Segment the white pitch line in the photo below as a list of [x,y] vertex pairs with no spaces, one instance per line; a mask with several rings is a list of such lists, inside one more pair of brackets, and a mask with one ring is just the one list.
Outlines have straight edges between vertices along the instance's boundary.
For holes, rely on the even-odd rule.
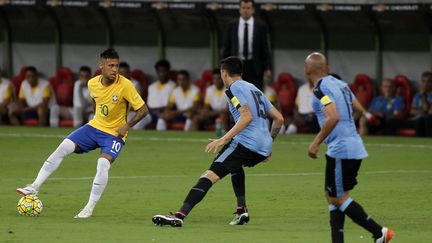
[[[247,174],[247,177],[280,177],[301,176],[322,176],[325,174],[321,172],[299,172],[297,173],[277,173]],[[372,171],[360,172],[359,174],[369,175],[388,174],[427,174],[432,173],[432,170],[386,170],[384,171]],[[185,178],[191,176],[181,175],[143,175],[139,176],[110,176],[109,178],[110,180],[115,179],[123,180],[136,179],[149,179],[172,178]],[[62,181],[75,180],[93,180],[95,177],[53,177],[48,180]],[[8,178],[6,179],[0,179],[0,181],[16,181],[16,179]],[[32,178],[21,178],[25,180],[29,180]]]
[[[137,137],[132,136],[127,138],[127,140],[140,141],[146,141],[169,142],[189,142],[204,143],[208,142],[208,139],[194,138],[169,137]],[[375,143],[374,143],[366,143],[366,146],[373,147],[379,147],[402,148],[407,148],[428,149],[432,149],[432,145],[412,144]],[[19,137],[42,138],[65,138],[66,135],[43,134],[39,134],[35,133],[36,134],[14,133],[0,133],[0,137]],[[309,145],[311,142],[301,141],[292,142],[284,141],[277,141],[274,143],[278,144],[301,145]]]

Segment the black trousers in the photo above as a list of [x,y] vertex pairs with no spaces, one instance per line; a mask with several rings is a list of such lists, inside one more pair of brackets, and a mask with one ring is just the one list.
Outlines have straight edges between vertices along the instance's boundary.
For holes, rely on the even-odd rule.
[[243,60],[243,73],[242,77],[243,79],[244,80],[255,85],[256,87],[262,91],[263,91],[263,75],[264,75],[263,71],[259,72],[255,69],[255,66],[253,61],[251,60]]

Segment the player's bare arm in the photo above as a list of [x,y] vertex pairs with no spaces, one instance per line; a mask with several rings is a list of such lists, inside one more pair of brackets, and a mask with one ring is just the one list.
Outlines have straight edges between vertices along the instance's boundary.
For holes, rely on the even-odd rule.
[[362,115],[363,116],[367,118],[368,119],[373,115],[367,111],[361,104],[357,99],[353,99],[353,106],[354,110],[355,110],[361,113]]
[[142,107],[135,111],[136,113],[136,114],[132,119],[132,120],[127,123],[130,126],[128,127],[132,127],[141,120],[141,119],[149,114],[149,111],[146,105],[144,104]]
[[143,118],[147,115],[148,115],[149,111],[146,105],[144,104],[142,107],[135,111],[136,113],[134,117],[128,122],[122,126],[118,128],[117,132],[119,137],[124,137],[129,129],[130,128],[134,126],[137,123]]
[[312,158],[316,159],[320,144],[321,144],[334,128],[336,126],[340,119],[336,104],[332,103],[327,105],[324,109],[325,121],[320,131],[316,136],[314,140],[310,146],[309,147],[308,155]]
[[271,136],[273,140],[273,142],[279,133],[281,128],[284,123],[284,119],[281,113],[274,107],[273,107],[269,110],[268,115],[271,119],[272,117],[273,123],[271,129]]
[[248,126],[248,124],[252,121],[253,117],[249,107],[247,104],[243,104],[238,110],[240,115],[238,122],[222,137],[218,139],[211,139],[212,143],[211,141],[206,147],[205,152],[213,152],[213,153],[217,152],[218,148],[223,145]]

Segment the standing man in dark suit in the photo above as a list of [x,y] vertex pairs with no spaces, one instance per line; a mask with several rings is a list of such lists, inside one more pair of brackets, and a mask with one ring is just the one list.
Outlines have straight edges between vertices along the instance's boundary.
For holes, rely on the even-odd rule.
[[264,23],[253,17],[255,10],[253,0],[240,0],[240,18],[232,21],[228,25],[223,48],[222,59],[231,56],[238,56],[243,62],[243,79],[248,81],[256,86],[258,89],[263,90],[263,76],[271,77],[271,56],[267,38],[268,32],[266,25]]

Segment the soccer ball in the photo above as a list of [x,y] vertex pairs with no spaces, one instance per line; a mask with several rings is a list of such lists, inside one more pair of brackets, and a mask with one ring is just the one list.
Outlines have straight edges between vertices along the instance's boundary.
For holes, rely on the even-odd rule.
[[43,209],[43,205],[42,202],[39,197],[32,195],[26,195],[20,199],[17,206],[17,210],[20,215],[25,216],[36,217],[40,215]]

